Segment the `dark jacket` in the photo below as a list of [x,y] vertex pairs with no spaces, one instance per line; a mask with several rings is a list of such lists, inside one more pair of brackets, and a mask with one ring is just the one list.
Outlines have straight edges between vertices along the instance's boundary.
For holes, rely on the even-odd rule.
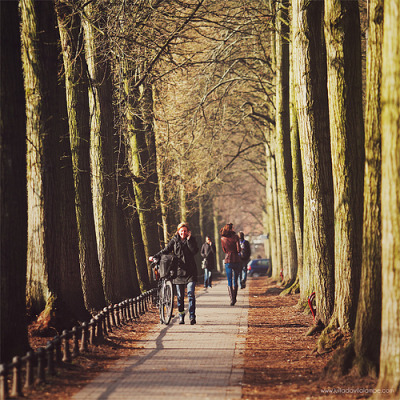
[[229,231],[226,236],[221,236],[221,242],[222,248],[224,252],[226,255],[224,261],[226,263],[239,263],[241,262],[239,254],[240,250],[240,245],[239,238],[234,231]]
[[196,240],[192,235],[189,240],[186,239],[182,241],[179,235],[177,233],[170,241],[165,248],[158,253],[153,257],[158,258],[163,254],[167,254],[171,253],[175,255],[180,261],[178,266],[177,273],[177,277],[173,281],[174,284],[186,284],[189,282],[197,282],[197,268],[194,257],[198,252],[198,248]]
[[215,268],[215,257],[216,251],[215,244],[211,242],[211,245],[206,242],[202,245],[201,252],[201,257],[206,260],[206,266],[208,270],[214,270]]
[[251,251],[250,244],[247,240],[243,239],[244,240],[240,240],[240,247],[241,249],[240,256],[242,263],[247,264],[250,259],[251,255]]

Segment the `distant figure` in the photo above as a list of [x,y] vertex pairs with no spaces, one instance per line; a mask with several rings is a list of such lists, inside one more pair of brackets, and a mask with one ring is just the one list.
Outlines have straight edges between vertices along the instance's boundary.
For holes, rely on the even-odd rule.
[[183,222],[178,225],[176,234],[170,241],[165,248],[153,256],[149,257],[150,261],[161,258],[161,255],[172,253],[179,259],[179,263],[177,271],[177,277],[172,281],[176,285],[177,295],[177,302],[179,314],[179,324],[184,324],[184,317],[185,315],[184,306],[185,286],[187,289],[187,293],[189,304],[190,325],[196,324],[195,303],[195,286],[197,279],[197,269],[194,257],[198,250],[198,246],[196,240],[191,234],[188,223]]
[[212,287],[212,272],[215,268],[215,260],[216,248],[210,237],[206,235],[205,242],[202,246],[201,251],[201,255],[203,259],[204,283],[204,288]]
[[235,306],[237,294],[238,288],[238,280],[240,275],[241,269],[241,262],[239,254],[240,248],[239,238],[233,230],[233,224],[230,223],[225,225],[220,231],[221,237],[221,242],[222,248],[225,254],[224,264],[228,282],[228,290],[231,302],[230,303],[231,306]]
[[240,288],[243,289],[246,287],[247,273],[247,264],[249,261],[251,256],[251,252],[250,243],[244,238],[244,234],[243,232],[239,232],[240,246],[240,256],[242,268],[241,272],[240,281]]

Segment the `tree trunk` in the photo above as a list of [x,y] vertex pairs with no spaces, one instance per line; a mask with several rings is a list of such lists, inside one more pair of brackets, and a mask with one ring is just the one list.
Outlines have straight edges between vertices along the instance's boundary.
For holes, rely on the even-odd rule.
[[278,263],[277,258],[277,248],[276,232],[274,218],[273,188],[272,183],[272,172],[271,170],[272,166],[270,146],[266,143],[266,159],[265,157],[266,163],[266,223],[264,227],[264,230],[267,234],[269,238],[270,248],[270,257],[273,269],[275,269]]
[[27,262],[27,308],[33,314],[39,314],[45,306],[49,293],[47,284],[48,278],[48,269],[45,248],[44,185],[45,187],[43,139],[45,140],[42,107],[41,66],[39,60],[39,52],[38,47],[39,41],[35,7],[33,0],[25,0],[20,2],[22,57],[24,72],[24,76],[26,111],[27,162],[27,187],[28,223]]
[[322,34],[323,2],[309,2],[302,0],[295,0],[293,4],[293,53],[296,97],[304,181],[304,201],[308,205],[306,222],[307,226],[304,230],[308,235],[309,244],[308,249],[304,249],[304,254],[308,254],[309,265],[313,266],[315,276],[312,287],[305,291],[304,296],[310,295],[311,289],[315,288],[316,294],[316,303],[318,318],[326,326],[332,314],[334,303],[334,260],[333,189],[329,128],[328,99],[326,85],[326,61],[324,39]]
[[96,17],[102,15],[102,10],[94,10],[94,3],[88,3],[85,8],[85,17],[83,21],[86,60],[90,79],[89,92],[89,99],[91,130],[90,148],[91,158],[92,186],[94,213],[99,261],[102,274],[104,292],[107,303],[117,303],[128,296],[129,290],[124,275],[126,271],[126,261],[120,257],[119,245],[124,239],[118,237],[116,198],[117,190],[115,176],[114,143],[112,88],[109,61],[102,58],[100,45],[107,46],[107,43],[100,43],[104,38],[98,39],[99,32],[94,28],[98,22],[101,28],[102,21],[96,21]]
[[[364,142],[362,104],[360,25],[358,2],[352,1],[346,1],[326,0],[325,5],[325,35],[327,54],[328,93],[334,193],[335,244],[334,252],[335,258],[335,304],[330,326],[326,333],[339,326],[344,334],[354,328],[359,290],[361,263],[362,235],[362,206],[363,192]],[[322,334],[320,342],[324,339]]]
[[289,4],[287,0],[281,0],[277,5],[277,31],[276,36],[277,40],[276,53],[276,130],[275,151],[278,185],[278,194],[282,235],[282,251],[287,255],[283,259],[284,277],[285,283],[292,283],[296,277],[297,269],[297,261],[296,242],[294,228],[292,202],[293,177],[292,173],[290,135],[289,108],[289,46],[288,37],[289,33],[288,24],[288,6]]
[[294,73],[293,69],[295,65],[293,58],[293,49],[291,53],[290,94],[290,130],[291,134],[290,136],[292,160],[293,180],[293,207],[294,229],[296,242],[297,264],[297,274],[295,283],[290,290],[299,291],[303,284],[303,207],[304,193],[300,145],[298,119],[297,110],[295,102],[294,81]]
[[216,269],[221,273],[223,273],[223,264],[222,251],[220,238],[219,229],[219,223],[218,225],[219,217],[217,208],[215,205],[215,201],[213,201],[213,208],[212,213],[213,211],[214,235],[214,241],[216,248]]
[[80,21],[77,14],[73,14],[71,8],[59,2],[57,6],[58,23],[64,60],[65,80],[70,140],[75,193],[75,205],[79,244],[80,271],[85,304],[88,311],[100,311],[105,305],[105,301],[100,268],[98,259],[96,237],[93,215],[93,207],[91,191],[90,170],[90,146],[89,113],[87,83],[84,78],[86,74],[86,63],[82,54],[80,27]]
[[372,0],[369,4],[369,18],[367,60],[365,128],[365,146],[364,209],[362,267],[360,292],[355,329],[353,339],[357,368],[360,375],[374,374],[378,376],[379,366],[381,331],[382,283],[382,270],[381,197],[381,108],[380,104],[382,67],[383,9],[384,0]]
[[[139,91],[132,89],[128,81],[128,76],[124,76],[125,82],[126,109],[127,129],[125,133],[129,151],[128,161],[130,170],[133,177],[133,185],[135,193],[136,208],[138,213],[140,224],[142,238],[146,256],[146,259],[155,254],[160,250],[160,242],[158,236],[157,218],[154,205],[155,201],[155,193],[157,186],[157,181],[153,179],[157,174],[151,167],[155,168],[155,164],[150,162],[150,155],[146,135],[154,135],[154,131],[146,132],[143,122],[143,115],[140,111],[140,104],[141,100]],[[150,280],[152,276],[150,264],[148,270]]]
[[382,61],[382,197],[382,327],[382,333],[380,353],[380,369],[378,389],[392,389],[391,394],[384,391],[375,397],[398,399],[400,392],[400,264],[400,198],[400,102],[400,22],[399,18],[400,0],[389,0],[384,2],[384,19]]
[[270,170],[270,178],[272,186],[273,205],[274,215],[274,228],[276,233],[275,236],[276,245],[275,243],[276,255],[276,264],[272,263],[272,276],[276,279],[280,280],[280,275],[282,271],[282,265],[283,261],[282,252],[282,236],[280,220],[281,218],[278,202],[277,176],[276,171],[276,158],[271,156],[269,159],[271,165]]
[[89,317],[84,305],[80,279],[76,222],[74,209],[72,168],[70,162],[71,157],[68,139],[66,120],[65,90],[58,83],[59,53],[57,45],[59,40],[53,2],[35,2],[21,2],[22,34],[24,46],[23,54],[27,104],[28,170],[28,268],[27,294],[28,304],[37,315],[42,311],[46,301],[46,308],[39,318],[40,330],[54,324],[58,329],[74,318],[83,320]]
[[24,90],[23,86],[19,26],[18,2],[0,2],[0,39],[1,63],[0,72],[1,76],[0,103],[0,205],[1,250],[0,269],[0,363],[6,363],[11,362],[13,356],[23,356],[29,348],[27,328],[27,322],[25,318],[14,316],[24,316],[26,312],[26,301],[25,290],[26,286],[27,218],[26,177],[26,160]]

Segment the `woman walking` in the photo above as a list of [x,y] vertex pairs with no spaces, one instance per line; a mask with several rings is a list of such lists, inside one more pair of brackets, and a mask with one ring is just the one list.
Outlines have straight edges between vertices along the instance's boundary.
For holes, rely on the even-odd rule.
[[222,248],[225,254],[224,264],[228,282],[228,290],[231,302],[230,305],[233,306],[235,305],[238,288],[238,280],[240,276],[241,268],[241,262],[239,254],[240,252],[240,245],[239,238],[233,230],[233,224],[230,223],[225,225],[220,231],[221,237],[221,242]]
[[170,241],[165,248],[153,256],[149,257],[149,260],[159,259],[163,254],[173,253],[179,260],[177,271],[177,275],[173,282],[176,286],[177,296],[177,302],[179,314],[179,323],[184,325],[184,315],[185,317],[184,304],[185,288],[187,289],[187,293],[189,305],[189,310],[190,324],[192,325],[196,324],[196,317],[195,310],[196,306],[195,301],[195,286],[197,279],[197,269],[194,257],[198,250],[196,239],[191,234],[188,223],[183,222],[178,225],[176,233],[174,237]]
[[215,259],[216,249],[214,244],[209,236],[206,236],[206,240],[201,249],[201,255],[203,259],[203,265],[206,267],[202,270],[204,271],[204,288],[212,287],[212,272],[215,267]]

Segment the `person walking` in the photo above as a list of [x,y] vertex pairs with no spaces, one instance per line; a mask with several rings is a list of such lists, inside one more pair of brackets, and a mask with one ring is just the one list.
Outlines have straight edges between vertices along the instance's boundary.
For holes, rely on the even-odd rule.
[[241,270],[240,283],[240,288],[243,289],[246,287],[247,275],[247,265],[250,259],[251,255],[251,251],[250,244],[244,237],[244,233],[241,231],[240,233],[239,231],[240,251],[240,256],[242,268]]
[[187,222],[183,222],[178,225],[176,233],[163,250],[162,250],[153,256],[149,257],[149,260],[160,259],[163,254],[173,253],[179,259],[176,277],[172,282],[176,285],[178,312],[179,310],[179,324],[184,324],[185,310],[184,306],[185,288],[187,289],[187,294],[189,306],[189,312],[190,324],[192,325],[196,324],[196,312],[195,287],[197,279],[197,268],[194,257],[198,252],[198,246],[196,240],[192,235]]
[[240,245],[239,238],[233,229],[233,224],[230,223],[225,225],[220,231],[222,248],[225,255],[224,264],[227,277],[228,285],[228,290],[231,302],[230,303],[231,306],[235,306],[237,294],[238,288],[238,281],[241,269],[241,262],[239,254],[240,252]]
[[201,251],[201,257],[203,258],[204,284],[204,288],[212,287],[212,272],[215,267],[215,260],[216,248],[210,237],[206,235],[205,242],[202,246]]

